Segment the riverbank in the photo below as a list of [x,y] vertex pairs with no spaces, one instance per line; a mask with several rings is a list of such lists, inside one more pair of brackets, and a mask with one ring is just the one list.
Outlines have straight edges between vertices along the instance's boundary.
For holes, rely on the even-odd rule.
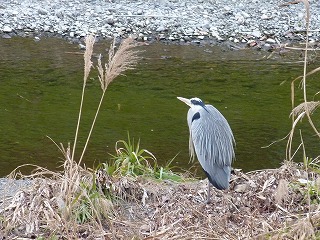
[[[0,34],[2,38],[10,38],[14,36],[41,38],[54,36],[64,38],[70,41],[79,43],[87,33],[94,33],[98,38],[124,38],[131,36],[140,41],[158,41],[182,44],[226,44],[232,46],[263,48],[269,50],[281,44],[303,41],[305,37],[305,11],[303,3],[283,5],[285,3],[274,0],[269,1],[247,0],[228,1],[216,0],[205,1],[201,0],[193,0],[181,1],[177,0],[143,1],[93,0],[89,1],[67,0],[39,1],[21,0],[5,0],[0,3]],[[319,31],[320,27],[320,1],[310,1],[311,21],[309,38],[310,42],[318,42],[320,35]]]
[[[104,189],[105,193],[113,193],[100,199],[95,195],[90,196],[91,203],[87,202],[81,203],[84,213],[78,219],[73,219],[78,212],[68,213],[62,201],[62,196],[56,195],[64,185],[64,179],[34,178],[33,184],[19,192],[0,213],[5,221],[1,221],[0,236],[6,239],[21,237],[25,239],[68,239],[72,238],[83,239],[231,239],[317,239],[319,232],[318,226],[320,221],[319,209],[318,180],[320,175],[311,171],[307,171],[295,164],[287,162],[279,168],[255,171],[246,174],[236,169],[232,175],[230,189],[222,192],[212,187],[210,204],[206,204],[207,181],[187,180],[181,182],[161,181],[144,177],[116,176],[97,175],[96,184],[97,189]],[[99,217],[93,219],[86,208],[87,204],[95,204],[98,199],[96,210],[101,211]],[[78,204],[79,198],[74,204]]]

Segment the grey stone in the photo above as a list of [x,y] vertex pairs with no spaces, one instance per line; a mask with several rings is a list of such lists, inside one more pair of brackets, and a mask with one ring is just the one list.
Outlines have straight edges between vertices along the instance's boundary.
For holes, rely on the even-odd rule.
[[42,8],[38,9],[38,13],[41,15],[47,15],[48,13],[49,12],[45,9]]

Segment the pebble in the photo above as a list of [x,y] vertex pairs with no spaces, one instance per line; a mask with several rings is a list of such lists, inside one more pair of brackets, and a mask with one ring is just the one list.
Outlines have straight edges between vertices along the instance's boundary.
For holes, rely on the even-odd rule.
[[275,44],[276,42],[277,41],[271,38],[268,38],[266,41],[266,43],[271,44]]
[[8,26],[4,26],[3,29],[4,34],[5,33],[9,33],[12,32],[12,28]]
[[255,37],[256,38],[260,38],[262,34],[261,33],[259,30],[253,30],[251,33],[251,35]]
[[[275,40],[284,41],[303,40],[301,33],[305,26],[303,10],[303,4],[297,4],[281,7],[278,0],[260,1],[244,0],[230,1],[226,2],[221,0],[210,1],[196,0],[187,0],[183,1],[173,0],[148,1],[142,0],[106,0],[102,1],[94,0],[87,1],[73,0],[54,0],[50,1],[36,0],[1,0],[0,5],[0,37],[5,38],[16,36],[37,36],[41,38],[42,35],[57,36],[76,41],[84,37],[89,33],[94,33],[97,37],[106,38],[136,36],[141,40],[147,41],[194,42],[198,43],[208,42],[212,43],[230,40],[235,43],[245,44],[250,40],[258,41],[264,36],[267,44],[277,44]],[[311,30],[320,29],[320,10],[318,1],[310,1],[311,21]],[[320,40],[320,31],[312,31],[312,40],[316,42]]]

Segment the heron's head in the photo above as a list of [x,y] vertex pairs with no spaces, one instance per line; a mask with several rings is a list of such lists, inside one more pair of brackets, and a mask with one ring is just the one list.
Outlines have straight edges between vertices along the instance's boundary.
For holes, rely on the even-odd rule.
[[193,107],[199,106],[204,107],[205,105],[201,99],[196,97],[189,99],[181,97],[177,97],[179,100],[187,104],[188,106]]

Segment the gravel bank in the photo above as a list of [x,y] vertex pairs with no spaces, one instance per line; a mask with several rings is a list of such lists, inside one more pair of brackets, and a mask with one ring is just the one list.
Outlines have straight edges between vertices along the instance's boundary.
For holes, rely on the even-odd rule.
[[[299,41],[304,39],[305,20],[304,5],[301,3],[283,7],[279,5],[287,1],[270,0],[266,1],[254,0],[134,0],[88,0],[84,1],[76,0],[1,0],[0,5],[0,35],[4,38],[9,38],[16,35],[26,37],[58,36],[74,41],[81,39],[88,33],[93,33],[101,38],[126,37],[130,35],[142,41],[163,41],[183,43],[216,43],[227,42],[245,44],[252,46],[258,45],[265,46],[286,42]],[[311,26],[310,41],[315,42],[319,41],[320,17],[320,1],[310,0],[311,20]]]
[[18,180],[6,178],[0,178],[0,210],[5,207],[6,203],[4,200],[9,197],[9,198],[14,196],[18,191],[23,190],[24,190],[32,184],[32,180]]

